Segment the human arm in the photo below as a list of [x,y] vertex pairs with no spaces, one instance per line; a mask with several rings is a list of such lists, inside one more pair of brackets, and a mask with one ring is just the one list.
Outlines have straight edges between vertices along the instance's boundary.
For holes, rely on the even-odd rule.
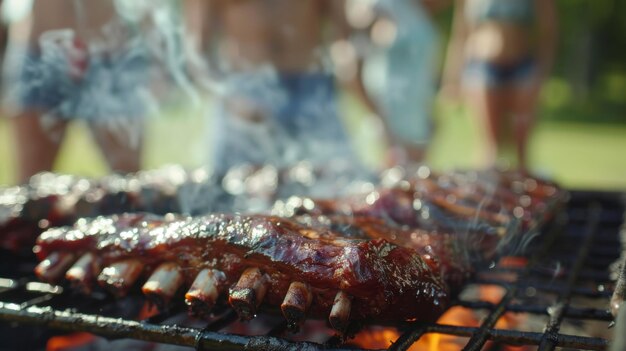
[[220,23],[218,13],[220,5],[220,1],[214,0],[187,0],[183,2],[183,13],[185,25],[185,30],[188,40],[185,46],[188,70],[190,77],[198,85],[210,93],[215,93],[214,81],[217,80],[218,71],[214,58],[214,47],[217,40]]
[[221,5],[219,0],[184,0],[184,13],[186,25],[186,29],[192,40],[191,42],[197,51],[206,55],[210,50],[216,39],[219,25],[219,21],[218,12]]
[[350,40],[353,30],[347,20],[346,11],[346,2],[343,0],[331,0],[326,2],[327,6],[328,17],[331,23],[333,34],[332,43],[330,47],[330,55],[333,62],[338,80],[345,88],[353,93],[365,106],[377,120],[382,128],[386,146],[392,145],[392,137],[387,123],[378,105],[366,89],[363,79],[364,59],[357,51],[357,49]]
[[469,29],[464,14],[464,0],[455,0],[454,14],[451,33],[447,49],[443,72],[441,93],[444,97],[456,100],[460,99],[461,72],[463,66],[464,54],[464,48],[468,34]]

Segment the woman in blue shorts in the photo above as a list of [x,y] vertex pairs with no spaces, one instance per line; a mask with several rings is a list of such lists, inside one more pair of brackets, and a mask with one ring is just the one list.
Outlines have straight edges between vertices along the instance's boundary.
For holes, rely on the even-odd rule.
[[498,158],[501,147],[505,140],[506,130],[510,125],[515,145],[518,168],[525,171],[527,167],[527,144],[535,118],[535,111],[541,86],[548,75],[553,61],[556,42],[556,12],[554,0],[457,0],[452,36],[449,47],[443,81],[444,91],[455,92],[458,81],[462,80],[465,97],[483,123],[488,149],[484,166],[493,166]]

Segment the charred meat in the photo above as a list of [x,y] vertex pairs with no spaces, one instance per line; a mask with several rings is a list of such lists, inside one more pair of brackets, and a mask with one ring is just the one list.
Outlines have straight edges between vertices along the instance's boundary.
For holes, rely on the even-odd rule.
[[298,221],[271,216],[218,214],[180,219],[169,219],[140,214],[131,214],[79,221],[75,226],[48,230],[39,238],[35,251],[42,261],[35,271],[45,281],[56,281],[64,276],[85,292],[96,282],[118,295],[124,295],[137,280],[145,280],[141,291],[158,304],[167,304],[184,285],[186,301],[197,315],[208,313],[220,296],[228,295],[228,301],[242,319],[252,319],[261,303],[280,308],[290,324],[296,328],[306,316],[327,317],[335,328],[342,331],[350,321],[374,318],[381,320],[434,320],[449,302],[449,288],[442,276],[441,265],[431,247],[417,241],[413,247],[402,247],[382,238],[350,237],[326,227],[306,225]]
[[[434,320],[444,311],[452,297],[461,290],[476,265],[491,261],[502,248],[544,223],[565,198],[565,193],[553,184],[512,172],[457,172],[437,175],[422,169],[413,174],[393,174],[393,169],[381,179],[380,185],[362,194],[330,200],[296,197],[275,202],[271,215],[260,214],[238,215],[220,213],[188,217],[177,215],[160,216],[138,213],[78,220],[73,227],[50,228],[38,238],[35,251],[41,261],[35,271],[42,280],[54,282],[66,278],[81,291],[88,292],[98,283],[116,295],[125,295],[137,282],[143,282],[142,292],[159,306],[168,305],[180,292],[194,314],[201,316],[208,314],[219,299],[225,298],[243,320],[253,318],[261,305],[280,309],[292,328],[297,328],[307,316],[325,317],[334,328],[343,332],[350,323],[374,318],[378,320]],[[264,193],[260,198],[271,199],[278,191]]]

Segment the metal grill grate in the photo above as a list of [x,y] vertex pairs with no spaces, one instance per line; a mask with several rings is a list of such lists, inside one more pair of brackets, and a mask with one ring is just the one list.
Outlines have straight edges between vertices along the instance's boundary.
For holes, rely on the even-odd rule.
[[[455,302],[457,306],[487,313],[479,326],[455,326],[432,323],[404,323],[395,327],[403,333],[389,350],[405,350],[424,335],[430,333],[448,334],[469,338],[464,350],[481,350],[488,342],[515,345],[537,345],[539,350],[553,350],[558,347],[592,350],[603,350],[608,347],[609,339],[561,333],[560,329],[565,319],[584,321],[602,321],[608,327],[613,319],[607,308],[615,285],[609,275],[609,265],[620,256],[619,231],[623,221],[624,205],[618,194],[574,192],[568,207],[566,221],[558,221],[527,248],[530,257],[523,267],[494,266],[478,273],[472,286],[498,285],[506,292],[498,302],[461,299]],[[286,332],[287,324],[276,319],[263,336],[243,336],[218,332],[236,321],[236,316],[229,308],[223,308],[214,319],[201,327],[167,323],[166,319],[185,312],[185,306],[179,305],[140,322],[131,318],[139,310],[119,306],[142,306],[138,293],[117,301],[104,294],[95,294],[91,297],[77,299],[72,292],[61,287],[36,282],[31,274],[34,263],[0,254],[0,321],[30,326],[42,326],[51,333],[62,331],[78,331],[89,332],[111,338],[130,338],[192,347],[203,350],[232,350],[244,348],[250,350],[305,350],[349,348],[336,337],[329,338],[325,343],[301,342],[292,341]],[[508,312],[521,313],[547,317],[547,322],[542,332],[496,329],[496,322]],[[571,305],[574,298],[585,298],[599,302],[596,307]],[[543,294],[554,297],[550,303],[541,302]],[[529,290],[535,297],[528,299]]]

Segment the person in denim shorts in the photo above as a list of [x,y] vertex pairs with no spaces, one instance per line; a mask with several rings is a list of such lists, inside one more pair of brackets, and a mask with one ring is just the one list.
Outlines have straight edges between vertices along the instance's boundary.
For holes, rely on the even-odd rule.
[[535,120],[536,109],[541,86],[549,75],[554,59],[557,36],[557,12],[554,0],[457,0],[452,36],[449,47],[443,83],[444,92],[455,96],[455,86],[462,86],[465,97],[481,123],[481,129],[487,148],[482,165],[489,167],[495,164],[509,138],[514,142],[517,162],[516,167],[523,171],[527,171],[527,146]]
[[13,24],[10,28],[9,49],[4,65],[4,103],[14,129],[20,181],[24,181],[34,174],[52,169],[68,125],[72,121],[81,120],[87,123],[111,170],[118,172],[130,172],[139,170],[144,116],[146,111],[148,66],[148,53],[139,36],[135,35],[136,28],[118,14],[114,1],[39,0],[34,2],[29,18]]

